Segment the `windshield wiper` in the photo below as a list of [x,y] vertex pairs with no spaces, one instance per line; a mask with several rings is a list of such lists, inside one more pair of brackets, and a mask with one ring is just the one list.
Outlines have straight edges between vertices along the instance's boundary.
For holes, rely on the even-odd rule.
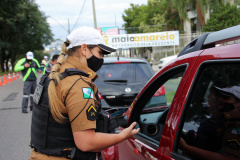
[[119,83],[127,83],[129,81],[125,80],[121,80],[117,79],[119,80],[104,80],[104,82],[108,82]]

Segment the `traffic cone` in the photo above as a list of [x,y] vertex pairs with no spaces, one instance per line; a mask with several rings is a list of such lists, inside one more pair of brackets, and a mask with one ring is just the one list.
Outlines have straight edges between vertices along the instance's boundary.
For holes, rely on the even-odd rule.
[[19,73],[17,71],[17,78],[19,78]]
[[13,80],[16,80],[15,73],[13,71]]
[[4,84],[8,84],[7,78],[5,73],[4,75]]
[[12,74],[8,73],[8,82],[12,82],[11,75]]
[[0,79],[0,86],[3,86],[1,78]]

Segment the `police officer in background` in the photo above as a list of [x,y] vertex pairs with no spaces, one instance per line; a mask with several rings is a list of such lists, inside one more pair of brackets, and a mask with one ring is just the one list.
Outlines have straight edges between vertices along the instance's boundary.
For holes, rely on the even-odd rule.
[[[39,104],[34,105],[32,118],[31,135],[31,146],[34,147],[29,160],[48,160],[59,159],[64,160],[68,159],[91,160],[96,160],[96,152],[99,152],[126,139],[131,137],[139,132],[139,129],[134,129],[136,122],[132,123],[129,127],[125,129],[119,134],[113,134],[96,132],[99,112],[101,105],[97,87],[93,82],[99,77],[96,73],[101,67],[103,63],[103,55],[116,51],[117,50],[106,45],[99,31],[90,27],[81,27],[69,34],[69,35],[61,47],[61,53],[49,76],[50,80],[48,87],[49,106],[47,100],[44,96],[40,98]],[[60,80],[62,74],[66,73],[66,69],[72,69],[82,74],[68,76]],[[67,58],[64,57],[67,53]]]
[[41,65],[42,63],[45,67],[47,64],[48,57],[46,56],[45,55],[41,63]]
[[57,60],[59,56],[58,54],[54,54],[52,57],[52,58],[48,64],[47,64],[45,68],[44,66],[43,74],[49,74],[51,72],[52,68],[57,62]]
[[28,107],[28,102],[30,96],[30,110],[32,110],[33,106],[33,94],[35,90],[37,81],[37,77],[36,70],[37,68],[39,72],[41,72],[39,63],[38,62],[36,59],[34,59],[33,53],[30,51],[26,53],[26,58],[23,58],[18,61],[14,68],[15,73],[16,72],[21,71],[22,73],[24,85],[23,90],[22,110],[22,113],[28,113],[27,109]]

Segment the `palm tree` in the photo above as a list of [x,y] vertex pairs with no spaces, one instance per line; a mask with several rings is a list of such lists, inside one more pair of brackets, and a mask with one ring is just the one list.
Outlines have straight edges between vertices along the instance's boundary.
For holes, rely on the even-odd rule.
[[[184,21],[189,21],[188,15],[188,11],[192,10],[193,11],[195,10],[197,14],[197,19],[198,23],[202,28],[205,24],[207,19],[206,17],[206,13],[209,13],[210,10],[214,10],[219,8],[220,6],[224,1],[225,0],[167,0],[173,9],[175,9],[178,11],[179,15]],[[188,22],[184,22],[186,23]],[[198,31],[200,31],[199,29]],[[199,28],[200,30],[200,27]]]

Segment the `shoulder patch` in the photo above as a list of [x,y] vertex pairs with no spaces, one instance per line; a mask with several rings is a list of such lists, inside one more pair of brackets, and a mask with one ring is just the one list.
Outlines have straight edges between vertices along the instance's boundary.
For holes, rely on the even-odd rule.
[[93,121],[97,119],[98,115],[97,117],[97,109],[91,104],[86,111],[87,116],[88,120],[89,120]]
[[92,76],[92,72],[88,72],[89,75]]
[[93,94],[94,94],[92,89],[90,88],[82,88],[83,96],[84,99],[94,99]]

